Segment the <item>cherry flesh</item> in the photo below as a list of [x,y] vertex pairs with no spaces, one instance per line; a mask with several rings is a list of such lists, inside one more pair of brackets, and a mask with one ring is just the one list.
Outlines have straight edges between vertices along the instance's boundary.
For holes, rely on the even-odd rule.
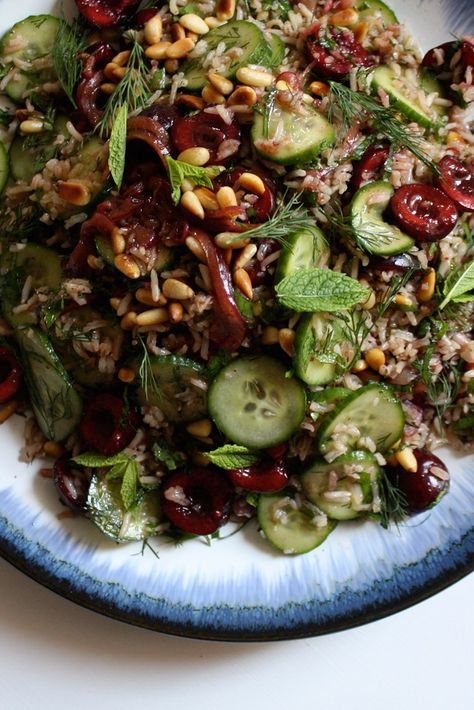
[[309,58],[314,64],[314,73],[318,76],[338,81],[343,80],[353,66],[368,67],[375,63],[375,59],[354,39],[353,33],[349,30],[343,30],[319,28],[307,38],[306,45]]
[[426,184],[413,183],[402,186],[395,192],[390,201],[390,209],[394,220],[405,233],[419,241],[427,241],[432,242],[440,240],[452,231],[458,221],[458,212],[456,206],[449,196],[437,188]]
[[353,170],[352,183],[354,190],[358,190],[365,183],[374,181],[379,179],[380,175],[389,155],[389,145],[380,143],[371,145],[367,148],[360,159],[354,163]]
[[[240,138],[240,127],[234,119],[229,125],[218,115],[200,111],[193,115],[180,118],[175,122],[171,129],[171,137],[176,148],[180,152],[193,147],[203,147],[208,149],[210,154],[209,164],[223,164],[229,161],[238,151]],[[224,141],[236,141],[235,145],[228,150],[224,158],[220,156],[219,149]]]
[[474,163],[467,164],[452,156],[446,155],[438,164],[440,174],[436,181],[438,185],[456,204],[463,211],[474,211]]
[[53,468],[53,480],[60,499],[64,504],[76,513],[84,513],[87,500],[89,485],[89,479],[83,468],[74,467],[73,463],[66,454],[55,461]]
[[241,469],[230,470],[228,474],[231,481],[234,486],[255,492],[264,493],[276,492],[285,488],[288,483],[289,477],[286,461],[282,458],[276,461],[271,459],[249,467]]
[[135,435],[138,427],[138,418],[135,412],[127,407],[121,398],[111,394],[99,394],[90,399],[85,407],[79,430],[84,443],[87,447],[107,456],[112,456],[126,447],[131,441]]
[[417,472],[408,472],[400,466],[389,470],[389,474],[394,484],[405,496],[409,509],[412,513],[425,511],[437,504],[447,491],[449,487],[449,473],[444,463],[437,456],[425,449],[415,449],[413,452],[418,465]]
[[22,383],[22,371],[16,357],[10,349],[6,347],[0,347],[0,403],[8,402],[18,391]]
[[115,26],[125,21],[132,16],[140,4],[140,0],[76,0],[76,4],[79,12],[88,22],[96,27],[103,28]]

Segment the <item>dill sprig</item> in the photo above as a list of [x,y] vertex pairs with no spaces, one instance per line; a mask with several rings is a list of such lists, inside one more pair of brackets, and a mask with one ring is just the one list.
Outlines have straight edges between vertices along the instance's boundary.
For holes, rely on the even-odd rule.
[[264,139],[269,139],[269,130],[271,117],[275,107],[276,95],[278,91],[274,88],[269,88],[263,95],[259,102],[252,107],[256,112],[261,114],[263,118],[263,135]]
[[151,393],[159,400],[161,399],[161,395],[157,381],[152,368],[150,356],[145,343],[141,337],[138,338],[142,348],[142,356],[138,371],[141,386],[145,394],[146,399],[148,400]]
[[287,237],[292,233],[300,229],[307,228],[313,226],[313,222],[307,210],[301,202],[299,193],[295,193],[285,202],[286,192],[272,216],[265,222],[242,233],[236,234],[235,240],[239,240],[243,238],[269,238],[274,239],[283,245],[288,245]]
[[381,510],[379,516],[379,522],[384,529],[388,528],[391,522],[397,524],[403,521],[408,516],[408,503],[405,495],[390,479],[382,467],[379,482],[379,490],[381,501]]
[[81,73],[81,64],[78,58],[79,54],[87,48],[87,30],[84,24],[80,18],[75,18],[70,26],[62,17],[59,22],[59,26],[52,49],[52,56],[55,72],[64,92],[74,107],[76,107],[74,92]]
[[350,127],[364,118],[371,121],[374,132],[374,140],[377,134],[383,134],[395,147],[407,149],[435,173],[439,172],[437,166],[427,154],[424,149],[425,142],[422,136],[409,133],[406,125],[398,116],[395,110],[391,107],[384,107],[373,97],[362,92],[354,91],[344,85],[330,80],[329,120],[333,120],[337,107],[341,115],[343,128],[346,132]]

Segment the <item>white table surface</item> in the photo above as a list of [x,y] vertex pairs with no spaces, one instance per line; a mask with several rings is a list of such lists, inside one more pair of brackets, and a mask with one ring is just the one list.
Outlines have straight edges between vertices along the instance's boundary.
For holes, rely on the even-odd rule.
[[0,559],[0,709],[5,710],[133,710],[243,710],[373,710],[472,710],[474,703],[473,644],[474,634],[474,573],[438,595],[399,614],[356,629],[327,636],[296,641],[256,644],[203,642],[170,637],[125,625],[81,608],[43,588]]

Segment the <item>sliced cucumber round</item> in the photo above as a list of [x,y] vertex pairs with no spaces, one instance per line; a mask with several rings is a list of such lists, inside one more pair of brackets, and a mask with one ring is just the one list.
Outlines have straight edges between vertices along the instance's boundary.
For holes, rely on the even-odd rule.
[[389,387],[379,384],[371,384],[362,387],[341,401],[334,410],[325,416],[318,430],[315,442],[316,446],[322,454],[327,454],[333,447],[335,440],[343,439],[348,449],[354,449],[360,437],[368,437],[373,441],[379,452],[385,452],[402,436],[405,420],[404,413],[400,402]]
[[[239,48],[243,50],[241,54],[232,58],[219,73],[230,79],[234,79],[237,71],[240,67],[252,65],[270,66],[269,62],[272,56],[273,48],[267,41],[262,32],[256,24],[244,20],[228,21],[219,27],[212,29],[199,40],[207,45],[206,51],[198,57],[186,59],[181,68],[187,82],[186,87],[188,91],[199,91],[206,85],[208,69],[204,65],[206,58],[222,43],[225,47],[225,52],[233,48]],[[224,52],[223,59],[227,56]]]
[[[335,379],[337,370],[336,363],[340,359],[334,349],[335,345],[341,341],[342,335],[336,320],[332,318],[330,314],[322,313],[309,313],[302,316],[297,328],[294,345],[295,349],[294,364],[295,372],[299,378],[309,385],[321,385],[330,383]],[[321,353],[321,359],[317,355]]]
[[311,401],[318,403],[322,405],[329,404],[336,404],[344,399],[352,393],[352,390],[347,389],[343,387],[330,387],[319,391],[311,393]]
[[299,427],[305,415],[306,399],[304,388],[298,380],[286,376],[286,368],[280,361],[266,356],[258,356],[235,359],[220,371],[209,389],[209,412],[216,425],[226,437],[235,443],[255,449],[261,449],[271,447],[288,440]]
[[334,529],[337,523],[329,519],[324,527],[318,527],[313,521],[310,513],[297,508],[291,498],[279,493],[268,495],[260,495],[257,507],[258,522],[266,538],[279,550],[287,554],[300,554],[308,552],[320,545]]
[[306,228],[300,229],[290,234],[285,239],[278,262],[275,277],[276,283],[287,276],[302,268],[323,268],[327,266],[330,258],[330,251],[328,243],[322,231],[317,226],[309,226]]
[[376,16],[380,15],[385,25],[398,24],[399,22],[393,10],[385,3],[380,0],[357,0],[356,8],[359,13],[359,19],[364,20],[369,22],[373,21]]
[[387,256],[399,254],[408,251],[415,243],[413,239],[404,233],[397,227],[385,221],[383,215],[389,204],[391,198],[394,193],[394,188],[389,182],[377,181],[364,186],[357,191],[350,204],[350,221],[358,246],[367,253],[382,256]]
[[55,136],[63,135],[66,139],[69,135],[66,128],[66,124],[69,119],[65,116],[60,115],[55,119],[52,133],[49,131],[41,135],[32,147],[28,147],[28,138],[18,133],[15,137],[10,148],[10,155],[11,171],[14,179],[30,183],[35,174],[42,171],[47,161],[56,156],[57,147],[54,143]]
[[304,164],[310,162],[325,148],[334,143],[335,133],[333,126],[319,113],[308,106],[303,105],[300,113],[288,111],[276,106],[272,110],[267,121],[265,116],[260,113],[255,113],[251,136],[256,149],[262,158],[284,165]]
[[28,243],[24,248],[15,253],[15,267],[23,270],[26,276],[32,276],[32,288],[37,289],[37,288],[46,287],[52,290],[56,290],[60,288],[63,278],[61,263],[61,257],[56,252],[49,248],[33,243]]
[[[301,480],[304,495],[329,517],[336,520],[348,520],[356,518],[368,513],[373,499],[373,484],[380,476],[380,467],[376,459],[372,454],[362,451],[355,451],[338,458],[330,464],[323,460],[314,462],[302,475]],[[330,486],[330,475],[337,476],[337,482],[335,487]],[[355,479],[354,474],[358,476],[358,480]]]
[[0,195],[4,189],[8,179],[10,171],[10,166],[9,155],[7,150],[2,142],[0,142]]

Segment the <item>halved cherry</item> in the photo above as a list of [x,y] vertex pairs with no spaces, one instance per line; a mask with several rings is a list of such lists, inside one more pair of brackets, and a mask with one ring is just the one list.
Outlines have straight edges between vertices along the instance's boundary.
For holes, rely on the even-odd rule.
[[12,351],[6,347],[0,347],[0,403],[6,402],[16,394],[22,383],[22,371],[17,359]]
[[474,211],[474,163],[472,162],[467,164],[452,156],[446,155],[438,164],[440,174],[436,181],[439,186],[456,204],[463,211]]
[[137,9],[141,0],[76,0],[76,4],[79,12],[89,23],[97,27],[103,28],[116,26],[130,18]]
[[199,535],[206,535],[211,534],[228,521],[230,513],[233,494],[232,488],[226,478],[224,473],[210,467],[177,472],[168,477],[162,488],[162,510],[165,516],[178,528],[192,534]]
[[458,212],[455,204],[445,193],[433,186],[419,183],[407,184],[396,190],[390,201],[390,208],[393,218],[399,227],[410,236],[420,241],[438,241],[451,232],[457,222]]
[[[273,180],[266,174],[257,168],[251,171],[259,176],[263,181],[265,188],[263,194],[258,195],[251,207],[251,214],[249,214],[250,210],[246,210],[251,222],[263,222],[269,219],[275,208],[276,202],[275,193],[276,195],[276,187]],[[226,179],[226,183],[237,189],[241,189],[238,183],[239,178],[245,172],[249,172],[244,168],[234,168]]]
[[255,492],[264,493],[276,492],[285,488],[288,483],[289,477],[288,468],[284,458],[277,460],[270,459],[258,464],[245,468],[232,470],[228,471],[229,477],[234,486]]
[[[474,66],[474,44],[465,40],[461,41],[455,41],[447,42],[429,50],[425,55],[422,61],[422,66],[430,69],[437,74],[443,74],[448,71],[452,74],[456,67],[460,66],[462,72],[464,72],[468,66]],[[459,52],[458,57],[453,66],[454,55]]]
[[259,240],[257,258],[252,259],[244,268],[248,272],[253,286],[259,286],[273,280],[273,273],[269,272],[266,258],[281,248],[275,239],[267,238]]
[[[171,128],[171,137],[179,153],[191,147],[203,147],[208,149],[210,153],[210,164],[224,164],[238,152],[240,137],[240,126],[234,119],[229,125],[217,114],[208,113],[200,110],[196,114],[178,119]],[[220,148],[224,141],[235,141],[235,145],[229,142],[229,148],[224,158],[218,157]]]
[[378,143],[369,146],[365,151],[360,159],[354,162],[353,168],[352,183],[354,190],[358,190],[365,183],[374,181],[379,179],[380,175],[389,155],[389,145],[386,143]]
[[84,443],[87,447],[107,456],[112,456],[126,447],[131,441],[135,435],[138,427],[138,418],[136,412],[128,407],[122,399],[112,394],[99,394],[90,399],[85,406],[79,430]]
[[400,466],[389,470],[389,475],[396,487],[400,489],[405,496],[410,512],[421,512],[436,505],[449,488],[449,475],[447,467],[437,456],[425,449],[414,449],[414,454],[418,467],[416,472],[407,471]]
[[89,478],[83,468],[74,465],[67,454],[55,461],[53,468],[53,478],[56,489],[62,502],[73,511],[79,513],[84,513],[86,504],[89,486]]
[[306,41],[307,52],[311,61],[314,62],[314,73],[319,76],[338,81],[343,80],[353,66],[368,67],[376,63],[376,59],[372,56],[356,41],[352,32],[346,29],[326,28],[317,27],[314,34],[309,35]]
[[407,253],[401,253],[401,254],[385,257],[370,256],[370,270],[377,272],[391,272],[404,273],[410,270],[421,270],[422,268],[418,259]]
[[133,19],[133,26],[142,28],[150,20],[157,14],[157,8],[145,8],[137,12]]

